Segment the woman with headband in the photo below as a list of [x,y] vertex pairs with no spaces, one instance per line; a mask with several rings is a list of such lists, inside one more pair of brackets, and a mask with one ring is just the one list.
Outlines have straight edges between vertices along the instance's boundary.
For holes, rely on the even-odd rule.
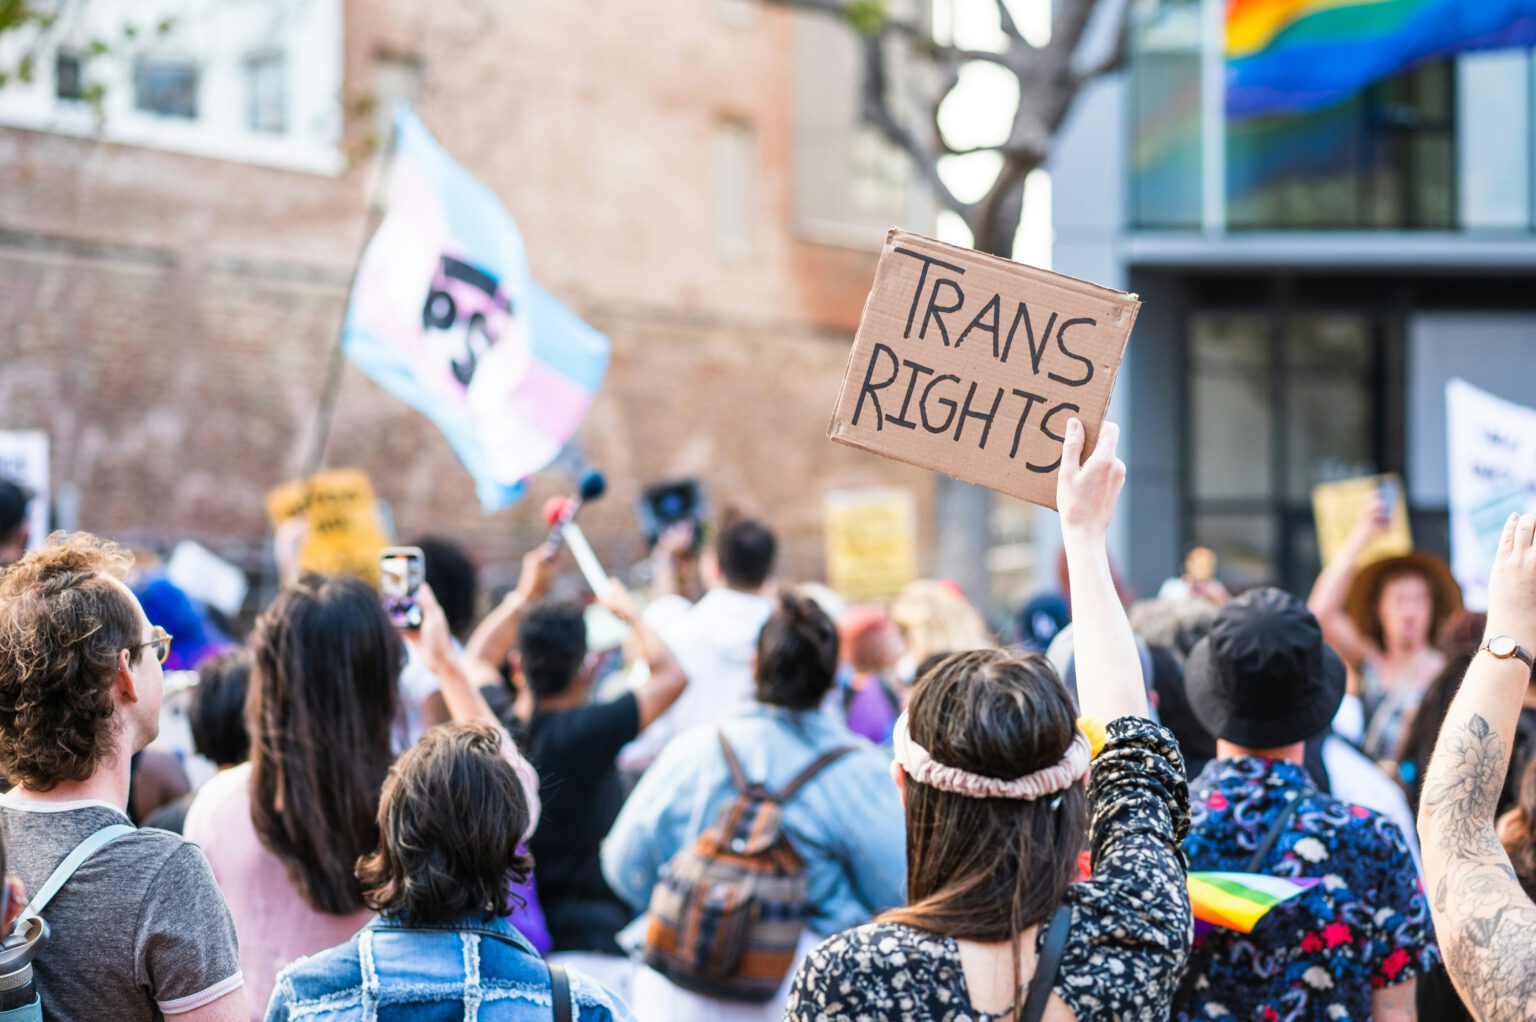
[[[1062,683],[1043,656],[979,650],[951,655],[922,675],[895,730],[893,773],[906,809],[908,905],[829,939],[812,951],[794,978],[786,1019],[848,1018],[934,1022],[1165,1020],[1188,950],[1191,917],[1179,844],[1188,826],[1188,799],[1180,753],[1171,733],[1150,721],[1136,646],[1111,578],[1104,537],[1126,472],[1115,456],[1118,430],[1106,423],[1094,453],[1083,462],[1084,431],[1076,419],[1068,425],[1057,491],[1077,629],[1077,674],[1083,726]],[[1091,876],[1079,884],[1079,854],[1091,835]],[[1096,759],[1086,730],[1105,737]]]

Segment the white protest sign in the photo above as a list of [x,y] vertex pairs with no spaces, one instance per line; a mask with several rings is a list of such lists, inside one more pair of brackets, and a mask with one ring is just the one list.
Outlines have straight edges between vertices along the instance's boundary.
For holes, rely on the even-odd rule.
[[1536,511],[1536,409],[1508,402],[1457,378],[1447,383],[1447,400],[1451,557],[1453,570],[1469,610],[1487,610],[1487,575],[1505,522],[1511,512],[1525,513]]
[[19,484],[32,492],[33,497],[28,507],[29,538],[28,549],[35,548],[43,542],[49,532],[49,490],[48,435],[42,431],[28,430],[24,431],[0,431],[0,476]]
[[176,546],[166,567],[167,578],[189,596],[217,609],[226,617],[233,618],[239,613],[248,590],[248,581],[244,573],[237,565],[225,560],[194,541],[186,540]]

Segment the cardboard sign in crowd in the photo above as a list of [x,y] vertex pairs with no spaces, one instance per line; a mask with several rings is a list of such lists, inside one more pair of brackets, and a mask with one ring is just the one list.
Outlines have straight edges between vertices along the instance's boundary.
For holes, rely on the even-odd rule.
[[1140,302],[1134,295],[894,229],[888,235],[855,340],[829,429],[829,438],[1052,508],[1066,422],[1074,415],[1084,423],[1088,451],[1096,441]]

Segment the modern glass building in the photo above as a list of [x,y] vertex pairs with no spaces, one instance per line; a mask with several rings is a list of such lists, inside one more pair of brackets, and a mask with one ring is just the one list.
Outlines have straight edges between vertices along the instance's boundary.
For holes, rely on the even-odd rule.
[[1445,383],[1458,376],[1510,400],[1536,406],[1536,59],[1529,49],[1503,49],[1424,60],[1330,105],[1303,113],[1229,118],[1225,110],[1225,3],[1218,0],[1135,0],[1127,70],[1079,99],[1052,163],[1056,269],[1139,292],[1144,304],[1118,385],[1114,413],[1128,427],[1131,461],[1127,519],[1137,525],[1119,544],[1124,571],[1137,590],[1151,593],[1195,542],[1218,550],[1223,578],[1239,586],[1268,581],[1305,591],[1320,568],[1309,495],[1318,483],[1381,471],[1403,474],[1418,546],[1446,553]]

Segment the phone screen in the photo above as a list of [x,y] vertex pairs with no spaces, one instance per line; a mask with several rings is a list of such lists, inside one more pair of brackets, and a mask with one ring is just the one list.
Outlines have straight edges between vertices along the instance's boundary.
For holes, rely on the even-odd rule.
[[388,547],[381,554],[380,568],[381,596],[383,606],[393,626],[402,629],[416,629],[422,625],[422,612],[416,597],[424,579],[424,554],[418,547]]
[[1395,515],[1399,495],[1398,482],[1396,478],[1390,477],[1384,477],[1378,483],[1378,491],[1385,515],[1391,517]]

